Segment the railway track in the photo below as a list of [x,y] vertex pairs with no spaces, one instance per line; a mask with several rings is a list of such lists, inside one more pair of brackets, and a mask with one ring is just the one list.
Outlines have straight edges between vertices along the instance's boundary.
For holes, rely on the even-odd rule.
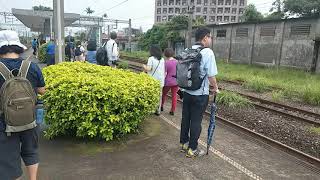
[[[249,99],[256,107],[267,110],[273,112],[301,121],[311,124],[312,124],[317,127],[320,127],[320,114],[315,113],[310,111],[303,110],[298,108],[275,102],[263,99],[243,93],[232,91],[233,92],[238,94]],[[142,70],[141,66],[137,65],[141,63],[129,63],[129,68],[133,69],[137,71],[141,71]],[[227,81],[227,82],[235,84],[236,84],[240,83],[237,81]]]
[[[261,134],[239,125],[220,116],[215,116],[219,123],[221,123],[226,126],[237,131],[246,135],[252,137],[252,139],[259,142],[276,148],[281,150],[281,151],[285,152],[295,158],[301,163],[302,162],[304,166],[306,166],[316,172],[320,174],[320,159],[309,155],[301,151],[284,144]],[[319,115],[311,112],[302,110],[288,106],[280,104],[243,94],[240,94],[252,100],[259,101],[261,108],[265,108],[269,105],[274,107],[268,107],[268,110],[279,113],[284,113],[278,109],[285,109],[289,110],[293,113],[298,112],[303,113],[310,118],[315,118],[312,120],[307,120],[303,117],[298,117],[292,114],[285,113],[287,116],[291,116],[298,119],[303,119],[307,122],[319,125],[319,121],[313,120],[318,119]],[[136,65],[129,63],[129,68],[135,71],[140,71],[141,73],[142,68],[135,63]],[[210,112],[207,110],[205,113],[206,116],[210,116]],[[277,105],[278,111],[273,105],[273,103]],[[180,99],[178,103],[183,103]],[[172,97],[169,94],[168,97]]]

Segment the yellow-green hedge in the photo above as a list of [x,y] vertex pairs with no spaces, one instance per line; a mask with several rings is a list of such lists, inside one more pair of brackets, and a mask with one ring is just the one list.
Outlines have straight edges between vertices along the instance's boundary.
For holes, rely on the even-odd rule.
[[48,43],[44,43],[46,44],[42,44],[39,49],[39,51],[38,58],[41,63],[46,63],[47,61],[47,49]]
[[116,69],[105,66],[100,66],[87,63],[75,62],[77,63],[63,63],[45,68],[43,71],[47,85],[48,90],[44,97],[46,112],[45,120],[49,127],[44,134],[48,138],[52,138],[62,135],[70,135],[87,138],[98,138],[108,141],[132,132],[136,132],[140,123],[149,114],[155,111],[158,101],[160,91],[160,87],[159,83],[144,73],[138,74],[124,70]]

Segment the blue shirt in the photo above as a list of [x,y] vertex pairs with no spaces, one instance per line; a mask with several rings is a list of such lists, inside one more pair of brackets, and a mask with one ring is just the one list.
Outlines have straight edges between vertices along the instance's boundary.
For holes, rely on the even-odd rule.
[[86,60],[87,59],[89,63],[97,64],[96,57],[96,51],[88,51],[86,56]]
[[[194,91],[188,90],[183,90],[186,92],[191,95],[197,95],[195,96],[202,95],[209,95],[209,81],[208,77],[213,77],[217,75],[218,74],[216,62],[214,53],[213,52],[210,48],[205,48],[200,52],[202,55],[202,59],[200,65],[200,74],[201,78],[205,77],[204,78],[200,89]],[[196,49],[200,47],[200,45],[196,45],[192,46],[192,49]]]
[[47,47],[47,54],[50,55],[54,55],[55,53],[55,44],[52,42],[50,42]]
[[[43,87],[45,87],[45,82],[41,71],[37,64],[33,63],[31,63],[29,70],[27,74],[27,78],[31,83],[36,93],[36,88]],[[1,62],[10,70],[15,70],[12,72],[18,72],[20,68],[22,61],[22,59],[0,59],[0,63]],[[0,115],[0,131],[4,131],[5,130],[5,126],[4,119],[3,115]],[[0,74],[0,86],[1,88],[5,81],[3,77]]]

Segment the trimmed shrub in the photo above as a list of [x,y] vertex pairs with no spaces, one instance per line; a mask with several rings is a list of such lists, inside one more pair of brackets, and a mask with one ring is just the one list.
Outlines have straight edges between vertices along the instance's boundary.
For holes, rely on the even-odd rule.
[[41,45],[39,49],[39,51],[38,58],[41,63],[47,63],[47,54],[46,50],[47,50],[48,43],[44,43],[46,44]]
[[124,70],[111,68],[107,66],[100,66],[87,63],[82,63],[78,62],[72,63],[67,62],[44,68],[43,72],[46,80],[48,92],[43,96],[45,102],[46,114],[45,120],[49,127],[45,132],[45,136],[50,139],[62,135],[70,135],[85,138],[94,138],[103,139],[107,141],[117,138],[129,133],[133,133],[137,131],[140,123],[149,114],[155,111],[158,101],[160,90],[160,83],[144,73],[138,74]]

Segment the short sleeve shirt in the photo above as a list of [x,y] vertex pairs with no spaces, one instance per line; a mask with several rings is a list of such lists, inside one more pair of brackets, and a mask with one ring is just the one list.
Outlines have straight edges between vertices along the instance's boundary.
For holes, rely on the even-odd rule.
[[[213,77],[217,75],[218,74],[216,62],[214,53],[213,52],[210,48],[205,48],[200,52],[202,56],[202,59],[200,65],[200,70],[201,78],[205,77],[204,78],[200,89],[194,91],[188,90],[183,90],[186,92],[191,95],[197,95],[195,96],[202,95],[209,95],[209,81],[208,77]],[[191,48],[196,49],[200,47],[200,45],[195,45]]]
[[[45,87],[45,83],[44,78],[40,69],[37,64],[33,63],[31,63],[29,70],[27,74],[27,78],[31,83],[36,93],[36,88],[43,87]],[[22,59],[18,58],[20,59],[0,59],[0,63],[1,61],[9,70],[13,70],[14,73],[19,71],[22,61]],[[0,115],[0,131],[4,131],[5,129],[4,119],[3,115]],[[5,81],[5,80],[0,74],[0,86],[1,88]]]
[[161,88],[162,87],[164,86],[165,74],[165,63],[163,58],[160,60],[159,60],[152,56],[153,57],[149,57],[148,61],[147,66],[151,67],[151,71],[148,74],[156,79],[160,81]]

